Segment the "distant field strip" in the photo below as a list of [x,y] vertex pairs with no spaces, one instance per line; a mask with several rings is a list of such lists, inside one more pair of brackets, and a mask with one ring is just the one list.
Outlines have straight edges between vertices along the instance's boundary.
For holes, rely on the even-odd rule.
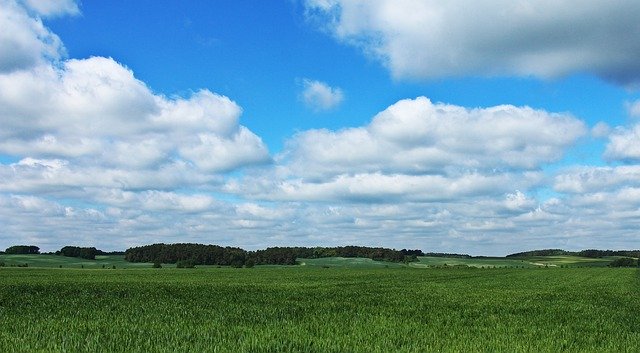
[[585,268],[479,269],[441,268],[428,270],[408,268],[332,268],[297,266],[247,269],[216,268],[182,269],[62,269],[0,268],[0,351],[7,352],[366,352],[635,352],[640,345],[638,317],[640,310],[638,269]]

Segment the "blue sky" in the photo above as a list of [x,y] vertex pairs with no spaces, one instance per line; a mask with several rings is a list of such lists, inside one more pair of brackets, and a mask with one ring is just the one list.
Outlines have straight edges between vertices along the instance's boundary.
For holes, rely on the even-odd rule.
[[640,207],[640,92],[640,67],[636,59],[640,53],[640,5],[633,1],[588,1],[578,7],[571,1],[477,2],[317,0],[283,1],[55,1],[1,0],[0,24],[7,29],[0,39],[0,191],[0,247],[28,242],[53,251],[65,245],[87,245],[112,250],[156,242],[199,242],[255,248],[288,245],[364,245],[494,255],[536,248],[637,248]]

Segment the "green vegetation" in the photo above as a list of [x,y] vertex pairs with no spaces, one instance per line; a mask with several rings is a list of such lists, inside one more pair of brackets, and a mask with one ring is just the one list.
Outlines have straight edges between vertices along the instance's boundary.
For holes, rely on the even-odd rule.
[[[4,263],[6,267],[17,266],[27,264],[31,267],[54,268],[79,268],[92,269],[113,268],[113,265],[120,269],[125,268],[144,268],[151,267],[151,263],[132,263],[125,261],[123,255],[97,255],[94,260],[61,256],[48,254],[30,255],[6,255],[0,255],[0,262]],[[170,267],[172,265],[166,265]]]
[[95,259],[97,255],[104,253],[94,247],[86,247],[68,246],[64,246],[61,250],[56,252],[56,255],[60,255],[70,257],[76,257],[91,260]]
[[40,254],[39,247],[31,245],[15,245],[17,246],[12,246],[8,248],[3,252],[6,254]]
[[632,258],[626,257],[622,257],[612,261],[609,265],[609,267],[635,267],[639,265],[640,263],[638,260]]
[[640,345],[640,330],[637,325],[637,314],[640,310],[640,288],[637,268],[557,268],[507,269],[441,268],[428,270],[409,268],[328,268],[304,266],[289,267],[161,269],[148,268],[119,270],[0,268],[0,351],[13,352],[87,351],[113,352],[168,352],[183,351],[206,352],[634,352]]
[[356,258],[334,257],[328,257],[324,258],[318,258],[314,259],[302,258],[298,258],[298,263],[303,266],[329,268],[329,267],[348,268],[394,268],[405,267],[405,264],[391,262],[377,261],[367,258]]
[[179,243],[175,244],[154,244],[130,248],[125,251],[125,260],[132,262],[172,263],[187,262],[197,265],[209,265],[243,267],[248,261],[253,265],[295,265],[298,258],[357,257],[367,258],[378,261],[401,262],[416,261],[416,256],[424,254],[419,250],[399,250],[376,247],[350,246],[336,247],[270,247],[264,250],[250,251],[235,247],[223,247],[216,245],[210,245],[187,243]]
[[504,258],[494,257],[434,257],[432,256],[418,257],[418,262],[409,264],[413,267],[433,267],[450,266],[489,267],[524,268],[545,267],[604,267],[621,257],[615,256],[611,256],[599,258],[593,258],[570,255],[556,255],[554,256],[531,256],[509,257]]
[[593,258],[614,257],[632,257],[636,258],[640,257],[640,250],[606,250],[590,249],[579,251],[567,251],[560,249],[544,249],[542,250],[536,250],[523,252],[507,255],[506,258],[517,258],[537,256],[573,256]]

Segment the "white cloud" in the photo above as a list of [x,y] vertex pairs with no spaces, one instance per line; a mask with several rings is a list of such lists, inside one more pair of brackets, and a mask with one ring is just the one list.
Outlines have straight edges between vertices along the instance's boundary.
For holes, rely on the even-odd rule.
[[200,172],[221,173],[244,166],[269,161],[269,153],[261,139],[239,123],[240,107],[228,98],[203,90],[188,98],[169,98],[154,94],[126,68],[109,58],[94,57],[87,59],[66,61],[63,67],[42,66],[26,71],[19,71],[0,75],[0,112],[4,123],[0,130],[0,153],[23,157],[42,158],[59,158],[67,160],[82,174],[84,168],[104,167],[130,171],[153,170],[157,172],[179,161],[193,164]]
[[571,116],[551,113],[526,107],[502,106],[472,109],[439,103],[434,104],[424,96],[413,100],[401,100],[375,116],[367,126],[336,131],[322,130],[310,130],[297,134],[287,145],[286,150],[279,158],[293,174],[307,178],[313,178],[332,175],[372,172],[417,174],[415,173],[441,173],[459,170],[526,169],[535,169],[546,163],[555,161],[562,157],[564,151],[586,132],[584,124]]
[[602,138],[606,137],[610,134],[611,130],[611,128],[607,123],[600,121],[591,129],[591,135],[596,138]]
[[335,108],[342,103],[344,99],[344,95],[341,89],[332,87],[323,82],[314,80],[304,79],[302,81],[303,90],[301,96],[302,101],[310,108],[317,112],[330,110]]
[[640,165],[627,165],[629,166],[606,167],[593,167],[589,166],[579,167],[573,167],[559,173],[555,178],[554,189],[560,192],[581,194],[586,193],[594,193],[602,191],[609,191],[629,186],[640,187]]
[[[22,69],[27,69],[50,60],[57,60],[65,55],[65,50],[59,38],[44,26],[40,18],[30,16],[27,10],[14,0],[0,0],[0,44],[0,74]],[[45,9],[52,2],[43,1],[40,6],[42,11],[51,13],[58,12],[59,7],[53,6],[49,7],[50,11]],[[28,1],[34,3],[37,1]]]
[[366,53],[377,58],[387,66],[396,78],[431,78],[466,75],[512,75],[552,77],[579,72],[590,72],[603,78],[627,85],[640,84],[640,65],[637,60],[637,54],[640,49],[640,25],[637,19],[640,15],[640,3],[634,0],[623,0],[611,2],[596,0],[581,1],[579,5],[569,0],[504,1],[492,0],[470,2],[461,0],[448,1],[428,0],[307,0],[305,4],[308,16],[319,22],[339,40],[361,48]]
[[609,140],[604,153],[604,158],[611,160],[634,161],[640,161],[640,125],[636,125],[630,128],[625,128],[619,127],[612,132],[609,136]]
[[628,115],[635,118],[640,117],[640,100],[635,100],[637,101],[629,102],[627,105]]
[[47,17],[59,16],[64,15],[76,15],[80,13],[79,9],[75,0],[22,0],[23,3],[29,8],[34,11],[39,15]]

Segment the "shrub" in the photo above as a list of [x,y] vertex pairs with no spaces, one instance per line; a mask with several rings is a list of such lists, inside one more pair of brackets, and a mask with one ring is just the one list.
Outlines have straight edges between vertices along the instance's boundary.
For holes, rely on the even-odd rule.
[[157,261],[153,263],[152,268],[160,268],[162,267],[160,262],[157,262]]
[[179,268],[195,268],[195,264],[194,261],[190,260],[181,260],[176,262],[176,267]]

